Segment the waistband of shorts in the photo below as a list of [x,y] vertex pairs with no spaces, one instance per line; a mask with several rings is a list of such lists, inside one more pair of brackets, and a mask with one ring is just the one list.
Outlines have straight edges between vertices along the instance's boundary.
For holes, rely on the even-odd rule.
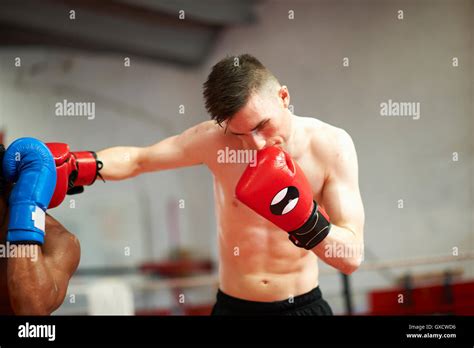
[[295,296],[294,297],[279,301],[268,302],[250,301],[231,296],[218,289],[217,296],[217,301],[227,306],[231,307],[235,311],[244,313],[249,312],[256,313],[254,312],[274,313],[283,312],[287,310],[292,310],[304,307],[322,299],[322,293],[318,285],[317,287],[307,293]]

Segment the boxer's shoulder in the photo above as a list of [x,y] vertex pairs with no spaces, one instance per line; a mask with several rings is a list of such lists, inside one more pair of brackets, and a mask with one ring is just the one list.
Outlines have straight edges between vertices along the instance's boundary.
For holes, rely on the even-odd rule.
[[206,143],[208,151],[214,153],[211,150],[224,148],[225,146],[234,147],[239,146],[240,143],[236,137],[226,130],[226,126],[224,123],[222,126],[218,125],[215,121],[211,120],[200,123],[196,127],[196,132],[204,138],[206,139]]
[[306,121],[307,133],[310,134],[311,140],[311,146],[315,149],[323,149],[332,155],[349,149],[353,147],[352,139],[346,130],[332,125],[315,118],[310,118],[308,117]]
[[313,153],[316,153],[318,158],[325,164],[325,172],[326,177],[345,177],[353,170],[357,170],[357,157],[356,152],[352,138],[346,130],[328,124],[318,120],[317,127],[319,127],[319,131],[313,133],[312,145]]
[[218,141],[222,137],[223,129],[213,121],[211,119],[210,121],[206,121],[199,123],[192,127],[187,130],[187,132],[193,134],[191,135],[200,139],[205,140],[210,143]]
[[300,117],[299,120],[301,127],[303,127],[305,133],[310,139],[309,143],[310,149],[314,159],[324,164],[328,175],[339,167],[342,159],[352,158],[355,153],[354,145],[351,136],[343,129],[332,125],[315,118],[309,117]]
[[54,237],[58,238],[57,237],[69,239],[77,243],[77,239],[74,234],[73,234],[64,227],[61,223],[51,216],[52,215],[47,214],[46,217],[46,227],[49,237],[53,238]]
[[[188,128],[180,134],[175,137],[176,143],[172,144],[179,144],[181,149],[183,149],[184,153],[187,157],[191,158],[196,162],[208,164],[209,159],[208,153],[212,148],[216,147],[219,142],[220,135],[219,134],[219,126],[214,123],[214,121],[205,121]],[[207,149],[209,151],[203,151],[203,149]]]
[[80,252],[80,244],[78,238],[74,234],[69,231],[58,221],[51,216],[52,215],[46,214],[46,230],[44,250],[45,256],[52,254],[65,254],[64,251],[67,250],[67,255],[73,258],[77,258],[77,257]]
[[197,124],[195,127],[195,131],[201,133],[211,133],[216,132],[216,130],[220,127],[212,120],[208,120]]

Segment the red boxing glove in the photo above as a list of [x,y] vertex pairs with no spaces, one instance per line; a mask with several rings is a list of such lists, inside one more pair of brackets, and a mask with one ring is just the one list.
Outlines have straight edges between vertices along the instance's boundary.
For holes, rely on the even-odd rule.
[[312,189],[300,167],[291,158],[287,153],[277,147],[267,147],[257,152],[256,166],[249,165],[244,172],[236,187],[236,195],[239,200],[257,213],[289,233],[289,238],[295,245],[309,250],[316,246],[328,235],[330,228],[329,218],[323,209],[319,207],[312,197]]
[[97,160],[95,152],[90,151],[74,152],[70,152],[69,145],[62,143],[45,143],[53,155],[55,161],[57,174],[57,179],[55,191],[48,207],[50,209],[55,207],[61,204],[67,194],[71,194],[82,193],[84,190],[84,186],[88,186],[93,184],[98,176],[103,180],[99,172],[103,165],[101,161]]

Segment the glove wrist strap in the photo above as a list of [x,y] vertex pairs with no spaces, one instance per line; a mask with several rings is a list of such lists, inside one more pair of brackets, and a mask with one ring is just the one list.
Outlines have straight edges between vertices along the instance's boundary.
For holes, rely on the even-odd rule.
[[319,211],[317,203],[313,201],[313,210],[309,218],[305,224],[296,230],[289,232],[289,239],[297,246],[309,250],[313,248],[321,242],[326,238],[330,231],[331,225],[324,215]]

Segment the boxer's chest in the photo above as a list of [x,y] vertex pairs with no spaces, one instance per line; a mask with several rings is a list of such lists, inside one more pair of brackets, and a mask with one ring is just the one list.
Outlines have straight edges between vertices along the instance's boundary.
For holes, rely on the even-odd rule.
[[324,185],[326,168],[326,164],[321,162],[311,154],[307,153],[299,157],[296,161],[308,180],[311,186],[313,194],[313,198],[317,201],[321,201],[322,192]]
[[[235,198],[235,188],[241,176],[248,164],[244,163],[222,163],[217,169],[213,170],[214,178],[214,182],[215,198],[217,203],[225,205],[228,209],[239,210],[241,207],[241,203]],[[307,178],[311,186],[314,199],[319,202],[321,200],[321,196],[324,184],[326,168],[324,163],[320,163],[309,151],[299,155],[296,161]]]

